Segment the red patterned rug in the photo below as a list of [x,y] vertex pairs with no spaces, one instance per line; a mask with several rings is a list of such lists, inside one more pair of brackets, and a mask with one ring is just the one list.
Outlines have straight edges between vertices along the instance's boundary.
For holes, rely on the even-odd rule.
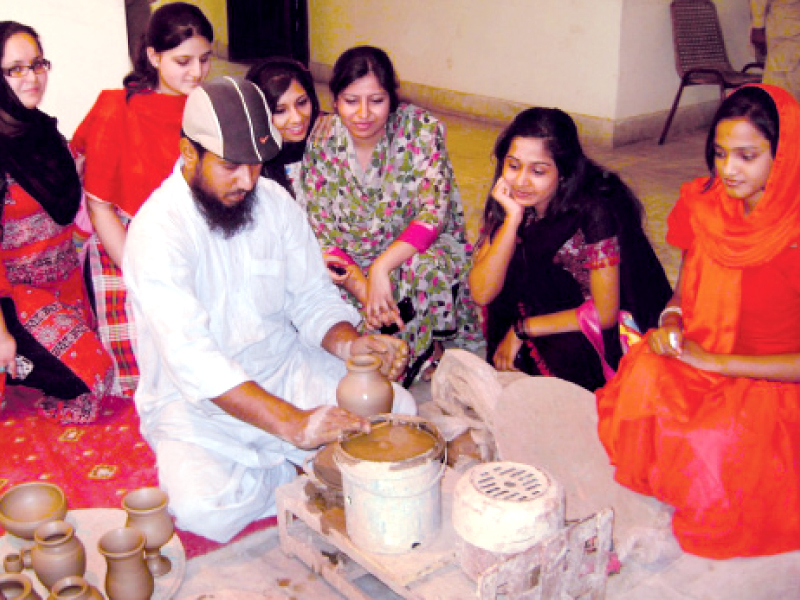
[[[49,481],[63,488],[69,508],[120,508],[123,496],[129,491],[141,487],[158,485],[154,454],[139,432],[139,420],[132,401],[124,398],[107,398],[95,423],[62,425],[37,413],[33,403],[42,395],[39,391],[21,387],[6,387],[5,406],[0,414],[0,455],[2,459],[0,470],[0,493],[19,483],[36,480]],[[184,531],[178,531],[188,559],[216,550],[224,545]],[[232,541],[237,541],[257,531],[276,525],[276,517],[271,517],[251,524]]]

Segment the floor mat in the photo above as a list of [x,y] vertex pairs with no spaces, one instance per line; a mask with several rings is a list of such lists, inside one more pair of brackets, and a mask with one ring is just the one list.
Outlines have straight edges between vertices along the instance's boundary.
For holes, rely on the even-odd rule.
[[[105,400],[98,419],[94,423],[64,425],[38,414],[34,404],[42,396],[40,391],[22,387],[6,388],[5,404],[0,415],[0,494],[15,485],[28,481],[47,481],[60,486],[65,493],[69,509],[90,508],[121,508],[122,498],[128,491],[158,484],[154,454],[139,432],[139,419],[132,400],[112,396]],[[177,530],[188,559],[202,555],[225,546],[189,532]],[[276,525],[276,517],[255,521],[237,535],[230,543],[240,540],[253,533]]]

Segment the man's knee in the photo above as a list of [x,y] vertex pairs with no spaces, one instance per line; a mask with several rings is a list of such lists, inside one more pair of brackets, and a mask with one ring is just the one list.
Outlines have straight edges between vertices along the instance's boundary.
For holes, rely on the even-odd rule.
[[417,415],[417,405],[415,400],[410,392],[399,384],[393,382],[394,398],[392,410],[393,413],[411,415]]
[[158,463],[160,484],[169,496],[169,510],[175,519],[176,527],[205,537],[218,542],[227,542],[251,522],[275,513],[274,491],[281,484],[292,480],[296,475],[294,467],[286,462],[274,467],[265,469],[252,469],[225,459],[214,453],[192,444],[168,441],[157,444],[156,451]]

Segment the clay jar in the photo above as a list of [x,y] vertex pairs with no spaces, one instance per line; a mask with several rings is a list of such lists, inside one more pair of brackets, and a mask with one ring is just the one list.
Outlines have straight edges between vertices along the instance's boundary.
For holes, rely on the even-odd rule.
[[5,573],[21,573],[24,567],[23,559],[21,555],[17,553],[12,553],[5,556],[3,560],[3,565]]
[[336,392],[337,402],[340,407],[360,416],[367,417],[383,413],[389,413],[392,408],[394,393],[391,383],[380,371],[381,361],[378,357],[370,354],[360,354],[354,356],[347,361],[347,368],[348,372],[339,382]]
[[52,588],[47,600],[103,600],[103,597],[97,589],[89,584],[83,577],[77,576],[69,576],[56,582]]
[[149,600],[154,590],[154,580],[144,560],[145,535],[137,529],[130,527],[121,527],[106,532],[100,539],[98,543],[98,550],[105,557],[107,564],[107,569],[105,581],[105,590],[109,600]]
[[140,530],[145,536],[145,560],[150,571],[155,576],[161,576],[171,571],[171,561],[160,553],[160,548],[170,540],[174,532],[174,525],[171,517],[167,511],[168,497],[164,491],[156,487],[145,487],[127,493],[123,499],[122,506],[128,515],[126,525]]
[[25,567],[32,567],[42,584],[49,590],[55,582],[64,577],[72,575],[84,575],[86,568],[86,556],[83,544],[75,535],[74,527],[64,520],[56,520],[44,524],[38,527],[34,534],[35,547],[23,549],[22,556]]
[[16,600],[41,600],[41,597],[33,588],[31,580],[25,574],[6,574],[0,576],[0,597]]

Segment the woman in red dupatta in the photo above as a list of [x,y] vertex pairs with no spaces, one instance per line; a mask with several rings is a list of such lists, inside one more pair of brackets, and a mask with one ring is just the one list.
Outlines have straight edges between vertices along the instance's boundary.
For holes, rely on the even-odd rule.
[[667,240],[685,252],[676,292],[654,330],[622,360],[617,376],[597,392],[600,437],[616,470],[616,479],[622,484],[674,506],[673,530],[684,551],[712,558],[765,555],[800,549],[800,248],[800,107],[790,94],[777,87],[764,85],[743,87],[727,98],[715,116],[706,146],[706,159],[712,176],[685,184],[669,218]]
[[90,111],[76,131],[72,141],[73,151],[85,157],[84,189],[87,195],[89,212],[95,234],[87,243],[91,277],[90,284],[98,320],[98,331],[115,364],[114,394],[132,397],[138,382],[138,370],[133,352],[134,327],[126,307],[126,292],[120,267],[128,223],[149,196],[171,172],[178,158],[182,113],[188,93],[203,81],[209,72],[213,37],[212,26],[199,8],[187,3],[177,2],[162,6],[153,13],[133,72],[124,78],[125,89],[103,91]]

